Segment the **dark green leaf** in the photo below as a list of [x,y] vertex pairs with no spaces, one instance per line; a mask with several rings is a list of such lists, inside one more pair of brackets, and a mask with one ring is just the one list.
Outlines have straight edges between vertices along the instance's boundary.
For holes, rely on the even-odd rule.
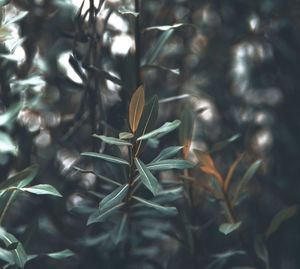
[[107,210],[100,212],[100,210],[96,210],[89,218],[87,224],[88,225],[98,222],[102,222],[104,221],[116,211],[120,208],[126,204],[123,202]]
[[5,250],[7,249],[0,248],[0,260],[5,261],[7,263],[12,265],[15,264],[13,256],[11,251]]
[[267,230],[266,235],[268,238],[272,233],[276,232],[282,223],[287,220],[294,216],[297,212],[299,207],[298,205],[294,205],[283,209],[276,214],[273,218]]
[[241,224],[241,222],[236,222],[238,223],[224,223],[219,226],[219,231],[224,234],[227,235],[231,233],[239,228]]
[[265,244],[260,236],[258,236],[255,238],[254,245],[254,249],[257,256],[258,257],[264,262],[266,266],[265,268],[267,269],[271,268],[269,266],[269,256],[268,251],[265,245]]
[[130,15],[134,17],[140,16],[139,15],[139,13],[137,12],[132,11],[127,9],[124,7],[120,7],[118,10],[118,12],[122,15]]
[[193,167],[194,165],[188,161],[179,159],[166,159],[168,160],[163,160],[153,163],[148,164],[147,167],[149,170],[154,171],[159,171],[175,169],[188,169]]
[[0,184],[0,190],[4,190],[8,188],[13,186],[24,187],[28,185],[34,178],[37,174],[38,170],[38,166],[37,165],[33,165],[16,174]]
[[167,31],[163,32],[156,43],[152,46],[150,47],[152,48],[148,50],[145,56],[143,62],[142,60],[142,65],[149,65],[153,64],[163,49],[166,43],[172,35],[174,33],[174,29],[170,29]]
[[24,191],[32,193],[38,195],[49,195],[62,197],[62,196],[53,186],[46,184],[40,184],[38,185],[37,185],[29,187],[19,188],[22,191]]
[[119,138],[122,139],[130,139],[134,137],[135,136],[131,133],[127,132],[122,132],[119,134]]
[[162,188],[158,181],[157,180],[152,174],[142,161],[141,161],[137,158],[133,161],[135,161],[135,163],[140,175],[140,177],[143,183],[153,194],[153,195],[157,195]]
[[5,248],[10,251],[11,251],[16,249],[19,243],[20,242],[14,242],[12,243]]
[[0,154],[3,153],[11,153],[15,155],[16,155],[18,151],[18,147],[17,146],[13,141],[9,135],[5,133],[0,131]]
[[108,144],[116,145],[121,146],[132,146],[132,144],[126,141],[112,137],[102,136],[104,135],[98,135],[94,134],[93,137],[100,139],[104,142]]
[[99,209],[101,212],[109,209],[122,202],[125,197],[127,194],[127,193],[129,186],[128,184],[124,185],[123,185],[114,190],[113,192],[108,195],[103,199],[102,200],[99,205]]
[[167,206],[162,206],[158,204],[148,200],[146,200],[136,196],[132,196],[132,198],[147,206],[152,208],[162,213],[169,215],[174,215],[178,213],[177,209],[174,207]]
[[51,253],[43,254],[44,255],[45,255],[53,259],[54,259],[58,260],[67,258],[75,255],[76,254],[72,251],[68,249],[66,249],[64,250]]
[[172,147],[168,147],[162,150],[159,154],[155,159],[153,159],[151,163],[155,163],[162,160],[173,157],[184,147],[181,146],[170,146]]
[[0,227],[0,238],[4,243],[6,246],[7,247],[16,242],[18,242],[17,248],[11,251],[14,263],[18,266],[18,267],[23,268],[27,260],[27,256],[22,244],[11,234],[6,232],[3,228]]
[[177,67],[177,69],[172,69],[161,65],[157,65],[154,64],[150,65],[145,65],[141,67],[145,70],[150,69],[150,70],[153,69],[159,69],[157,70],[167,71],[172,73],[176,75],[180,75],[180,71]]
[[118,222],[115,228],[115,229],[112,234],[112,239],[115,245],[117,245],[125,238],[126,234],[126,230],[128,215],[126,214],[125,213],[122,217],[121,221]]
[[110,162],[118,164],[123,164],[128,165],[130,164],[126,161],[117,157],[112,156],[100,153],[92,152],[85,152],[80,154],[83,156],[92,157],[97,158]]
[[170,25],[158,26],[154,26],[145,28],[144,31],[156,30],[163,31],[167,31],[178,28],[185,26],[190,26],[195,27],[195,25],[191,24],[184,23],[180,23],[178,24]]
[[254,175],[260,166],[261,164],[261,160],[257,160],[250,166],[242,178],[238,183],[236,188],[234,191],[234,195],[233,202],[234,204],[237,203],[239,198],[242,193],[243,189]]
[[155,138],[155,137],[164,135],[174,130],[179,127],[180,123],[182,123],[178,120],[176,120],[172,122],[167,122],[157,129],[152,131],[149,133],[143,135],[136,140],[143,140],[151,138]]

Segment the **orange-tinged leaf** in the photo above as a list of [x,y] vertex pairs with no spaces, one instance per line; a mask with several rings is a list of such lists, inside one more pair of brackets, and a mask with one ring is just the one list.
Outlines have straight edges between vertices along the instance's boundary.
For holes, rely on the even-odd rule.
[[199,161],[200,161],[201,165],[206,166],[207,166],[214,169],[215,170],[216,170],[214,162],[209,153],[196,149],[194,149],[194,152]]
[[138,127],[144,108],[145,103],[144,96],[144,87],[141,85],[134,93],[131,99],[129,107],[129,119],[130,127],[133,133],[135,133]]
[[183,152],[183,157],[186,161],[188,158],[191,144],[191,141],[185,141],[187,142],[183,145],[182,154]]
[[211,167],[207,166],[201,166],[200,168],[204,173],[209,174],[215,177],[218,182],[221,185],[219,186],[223,186],[223,181],[222,177],[219,172],[215,169]]
[[224,190],[226,193],[228,189],[231,181],[232,179],[233,174],[235,171],[240,161],[242,160],[243,156],[242,154],[241,156],[236,159],[235,161],[230,167],[226,176],[224,183]]

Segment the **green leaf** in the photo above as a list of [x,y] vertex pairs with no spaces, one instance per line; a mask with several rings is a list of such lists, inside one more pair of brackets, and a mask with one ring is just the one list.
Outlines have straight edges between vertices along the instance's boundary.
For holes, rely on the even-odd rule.
[[211,150],[210,151],[210,152],[219,151],[221,150],[231,143],[235,141],[242,136],[240,134],[236,134],[231,137],[223,141],[219,142],[214,145],[213,146]]
[[15,264],[13,256],[11,251],[1,248],[0,249],[0,260],[2,260],[9,264],[13,265],[14,264]]
[[110,162],[118,164],[123,164],[128,165],[130,164],[126,161],[120,158],[112,156],[105,154],[93,152],[85,152],[80,154],[83,156],[92,157],[97,158]]
[[[11,122],[17,115],[19,111],[21,108],[21,102],[20,102],[16,104],[11,106],[10,108],[0,115],[0,126],[4,126]],[[1,36],[0,38],[1,40]]]
[[62,196],[53,186],[46,184],[41,184],[37,185],[29,187],[19,188],[22,191],[24,191],[39,195],[49,195],[62,197]]
[[276,232],[282,223],[287,220],[294,216],[297,212],[299,207],[298,205],[294,205],[283,209],[276,214],[273,218],[267,230],[266,235],[268,238],[272,233]]
[[127,193],[129,186],[128,184],[120,186],[111,193],[104,198],[102,200],[99,204],[99,209],[101,212],[113,207],[118,204],[121,203],[127,194]]
[[117,245],[125,238],[126,234],[127,223],[128,215],[125,213],[122,217],[121,221],[118,221],[118,222],[114,230],[111,235],[112,237],[112,241],[113,241],[115,245]]
[[54,259],[59,260],[71,257],[75,255],[76,254],[72,251],[68,249],[65,249],[65,250],[49,253],[35,254],[29,255],[27,261],[37,258],[45,256]]
[[138,14],[140,13],[136,12],[126,9],[125,7],[121,7],[118,9],[118,13],[120,13],[122,15],[130,15],[136,18],[137,17],[140,15]]
[[145,65],[149,65],[153,64],[163,49],[166,43],[172,35],[174,33],[174,29],[169,29],[168,31],[164,31],[161,35],[157,41],[147,52],[142,62],[142,66]]
[[258,257],[264,262],[266,266],[265,268],[268,269],[270,268],[269,263],[269,256],[268,251],[265,245],[265,244],[262,239],[261,236],[256,236],[254,243],[254,249],[257,256]]
[[159,171],[175,169],[188,169],[193,167],[194,165],[188,161],[179,159],[169,159],[165,160],[162,160],[158,162],[148,164],[147,167],[149,170],[154,171]]
[[28,185],[34,178],[37,174],[38,170],[38,166],[37,165],[33,165],[19,172],[0,184],[0,189],[1,191],[13,186],[24,187]]
[[170,146],[172,147],[168,147],[162,150],[159,154],[155,159],[153,159],[151,163],[155,163],[162,160],[173,157],[184,147],[181,146]]
[[239,228],[241,224],[241,222],[236,222],[238,223],[224,223],[219,226],[219,231],[224,234],[227,235],[231,233]]
[[239,182],[234,192],[233,203],[236,204],[242,192],[244,187],[247,185],[250,180],[254,175],[260,166],[262,161],[261,160],[257,160],[250,166],[242,178]]
[[134,159],[135,163],[140,175],[142,182],[153,194],[153,195],[157,195],[162,188],[158,181],[157,180],[152,174],[142,161],[141,161],[137,158]]
[[143,70],[152,69],[158,69],[159,72],[159,70],[166,71],[167,71],[176,75],[180,75],[180,71],[177,67],[177,69],[173,69],[160,65],[150,64],[152,65],[143,65],[142,68]]
[[19,12],[17,16],[8,16],[10,17],[9,20],[3,22],[5,23],[2,24],[7,25],[8,25],[16,22],[24,18],[29,12],[27,11],[22,11],[20,12]]
[[122,132],[120,133],[119,134],[119,138],[122,139],[130,139],[134,137],[135,136],[131,133],[127,132]]
[[155,138],[155,137],[164,135],[178,128],[181,123],[179,120],[176,120],[172,122],[167,122],[157,129],[152,131],[152,132],[145,134],[137,139],[139,142],[139,140],[143,140],[151,138]]
[[180,144],[183,145],[183,158],[187,160],[188,156],[192,139],[194,127],[195,116],[192,110],[187,108],[185,108],[182,114],[180,119],[182,123],[179,129],[179,136]]
[[87,224],[88,225],[98,222],[102,222],[104,221],[116,211],[120,208],[126,204],[123,202],[119,204],[118,204],[113,207],[108,209],[103,212],[100,212],[100,210],[96,210],[89,218]]
[[143,30],[146,31],[157,30],[162,31],[168,31],[173,29],[180,28],[184,26],[190,26],[195,27],[195,25],[186,23],[180,23],[172,25],[156,26],[148,27]]
[[167,206],[163,206],[148,200],[146,200],[136,196],[132,196],[132,198],[147,206],[152,208],[164,214],[171,215],[176,215],[178,212],[176,208],[174,207]]
[[0,153],[11,153],[15,155],[16,155],[18,151],[18,147],[17,146],[13,141],[9,135],[5,133],[0,131]]
[[12,244],[16,242],[18,242],[18,246],[13,250],[11,251],[14,263],[18,266],[18,267],[23,268],[27,260],[27,255],[24,249],[22,244],[11,234],[7,232],[1,227],[0,228],[0,238],[4,243],[6,246],[7,247]]
[[122,86],[122,81],[117,77],[113,75],[108,72],[97,68],[98,67],[93,66],[89,66],[89,68],[95,71],[97,71],[98,74],[105,79],[110,81],[120,86]]
[[173,202],[183,197],[183,188],[181,187],[175,187],[177,188],[173,188],[161,191],[153,200],[154,201],[161,204],[162,203],[168,203]]
[[132,146],[132,144],[126,141],[112,137],[102,136],[104,135],[98,135],[94,134],[93,137],[100,139],[104,142],[108,144],[110,144],[120,146]]

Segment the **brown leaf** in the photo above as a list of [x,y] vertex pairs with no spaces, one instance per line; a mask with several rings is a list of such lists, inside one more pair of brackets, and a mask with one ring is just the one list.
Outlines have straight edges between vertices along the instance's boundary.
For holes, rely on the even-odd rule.
[[221,186],[223,186],[223,181],[222,177],[218,171],[213,167],[205,166],[201,166],[200,168],[204,173],[209,174],[215,177],[216,179],[220,185]]
[[144,98],[144,87],[141,85],[134,93],[131,99],[129,107],[129,119],[130,127],[133,133],[135,133],[138,127],[144,108],[145,101]]
[[194,152],[195,154],[202,166],[207,166],[214,169],[215,170],[216,170],[214,162],[209,153],[196,149],[194,149]]
[[235,161],[230,167],[226,176],[224,183],[224,190],[226,193],[228,189],[231,181],[232,179],[233,174],[235,171],[240,161],[242,160],[243,156],[242,154],[241,156],[236,159]]

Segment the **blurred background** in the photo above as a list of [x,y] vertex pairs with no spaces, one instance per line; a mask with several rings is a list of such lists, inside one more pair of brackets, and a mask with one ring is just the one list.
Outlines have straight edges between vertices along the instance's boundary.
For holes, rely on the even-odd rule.
[[[136,64],[138,58],[141,69],[139,74],[149,96],[157,94],[160,101],[159,119],[157,125],[180,117],[185,106],[191,108],[196,116],[192,147],[211,152],[220,171],[224,173],[240,153],[246,154],[243,170],[254,160],[261,159],[263,164],[247,190],[250,195],[238,209],[238,214],[246,224],[244,232],[249,242],[256,236],[264,233],[275,214],[285,207],[299,204],[300,198],[300,139],[300,95],[299,90],[300,0],[156,0],[140,1],[138,23],[136,23],[135,4],[132,0],[106,0],[93,23],[88,14],[90,1],[72,0],[5,0],[1,3],[0,54],[0,178],[3,182],[11,173],[25,168],[33,163],[39,164],[39,173],[34,183],[51,183],[65,196],[59,200],[46,197],[20,197],[9,211],[3,225],[27,242],[23,232],[29,230],[32,235],[25,246],[28,253],[56,251],[62,249],[70,249],[77,255],[64,260],[51,260],[45,257],[29,262],[24,268],[97,268],[119,268],[113,261],[117,251],[105,247],[97,233],[102,227],[86,227],[87,210],[83,205],[91,205],[89,192],[101,189],[101,183],[93,173],[79,173],[73,166],[92,168],[79,157],[81,152],[101,147],[90,135],[127,130],[127,109],[131,94],[138,84]],[[217,206],[211,205],[203,185],[195,186],[194,195],[198,205],[192,211],[197,227],[202,227],[197,237],[197,267],[193,263],[185,248],[171,237],[152,243],[160,250],[150,252],[157,264],[130,268],[230,268],[248,265],[248,258],[243,255],[233,255],[230,251],[239,247],[234,237],[226,237],[218,232],[221,214]],[[296,215],[287,221],[265,242],[269,257],[270,269],[300,269],[300,216]],[[176,132],[161,141],[161,146],[179,144]],[[174,229],[181,237],[181,221],[174,219]],[[205,182],[205,176],[198,170],[193,172],[199,182]],[[160,149],[153,147],[145,158],[152,158]],[[101,166],[92,169],[106,169]],[[96,7],[101,3],[95,0]]]

